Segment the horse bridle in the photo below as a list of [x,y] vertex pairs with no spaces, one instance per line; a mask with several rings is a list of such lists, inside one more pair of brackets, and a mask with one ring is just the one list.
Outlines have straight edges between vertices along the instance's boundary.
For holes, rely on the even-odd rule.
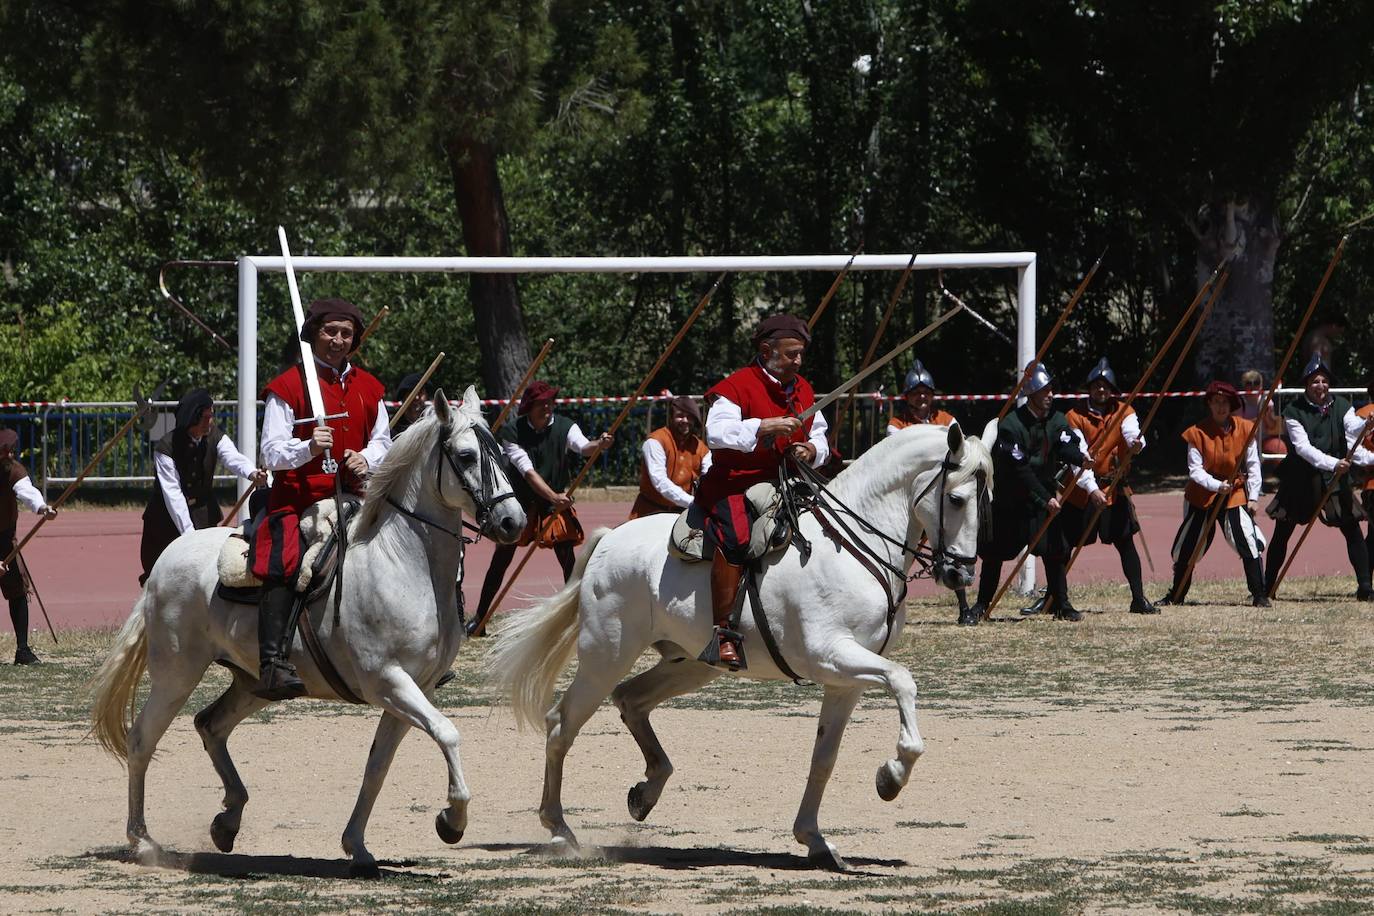
[[[947,478],[950,471],[958,468],[959,463],[953,459],[953,452],[947,452],[938,475],[934,476],[931,481],[917,496],[913,502],[913,508],[920,503],[938,482],[940,489],[936,530],[937,534],[936,545],[927,558],[918,555],[918,561],[926,564],[922,572],[938,578],[947,568],[966,569],[971,576],[977,560],[975,556],[956,554],[945,545],[944,526]],[[988,534],[987,527],[990,500],[987,494],[986,472],[976,471],[979,544],[983,543]]]
[[386,500],[388,504],[406,516],[450,535],[469,545],[479,539],[493,510],[504,500],[517,498],[513,490],[500,494],[493,494],[496,468],[502,461],[498,444],[487,427],[474,423],[471,427],[479,442],[479,454],[480,488],[476,493],[467,483],[450,441],[452,426],[450,422],[440,422],[437,446],[443,463],[436,462],[436,489],[442,501],[444,488],[442,474],[443,464],[447,463],[462,487],[476,507],[475,525],[464,520],[463,527],[476,533],[477,538],[470,538],[425,516],[417,511],[406,508],[389,496]]

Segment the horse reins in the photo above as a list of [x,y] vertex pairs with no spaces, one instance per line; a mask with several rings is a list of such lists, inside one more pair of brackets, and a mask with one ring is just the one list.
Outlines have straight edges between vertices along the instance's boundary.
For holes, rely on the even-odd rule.
[[[801,512],[812,511],[823,530],[862,565],[883,587],[888,603],[886,633],[879,654],[884,651],[892,632],[896,614],[907,593],[908,584],[915,579],[930,577],[940,565],[973,568],[977,558],[957,554],[947,548],[944,543],[945,489],[949,472],[960,467],[948,451],[939,470],[914,499],[912,505],[918,504],[939,484],[940,495],[937,518],[936,545],[933,550],[921,542],[914,545],[904,539],[893,538],[877,528],[828,490],[825,480],[814,468],[792,457],[791,462],[797,477],[807,483],[812,493],[811,504],[800,509],[796,508],[797,495],[791,487],[784,487],[784,504],[788,506],[789,520],[795,520]],[[911,574],[865,543],[842,516],[848,516],[860,529],[899,549],[899,556],[912,555],[915,568]],[[976,474],[978,485],[978,507],[980,537],[987,512],[986,475],[981,471]],[[888,579],[890,573],[899,581],[899,592],[894,598]]]

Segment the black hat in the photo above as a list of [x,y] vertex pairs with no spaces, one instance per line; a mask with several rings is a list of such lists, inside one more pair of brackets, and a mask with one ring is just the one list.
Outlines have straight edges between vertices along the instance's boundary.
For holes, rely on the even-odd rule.
[[[420,382],[423,377],[423,373],[413,372],[404,376],[399,382],[395,390],[394,400],[401,401],[405,399],[410,393]],[[420,390],[420,395],[427,395],[429,390],[428,383],[426,386]]]
[[356,350],[361,343],[361,338],[365,325],[361,312],[356,305],[342,298],[330,298],[312,301],[307,309],[300,336],[301,341],[313,344],[313,339],[319,325],[329,320],[350,320],[354,325],[353,348],[350,353]]
[[186,391],[181,397],[175,409],[175,429],[180,432],[184,432],[199,421],[204,409],[213,407],[213,400],[208,390],[201,388],[194,388]]
[[798,317],[787,314],[775,314],[762,319],[758,324],[752,337],[752,342],[755,347],[766,341],[783,338],[799,339],[805,344],[810,344],[811,334],[806,322]]

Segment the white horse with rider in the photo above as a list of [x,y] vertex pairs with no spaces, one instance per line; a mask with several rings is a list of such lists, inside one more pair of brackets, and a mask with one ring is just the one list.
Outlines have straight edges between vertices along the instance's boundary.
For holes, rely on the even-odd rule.
[[[924,747],[917,725],[916,686],[908,670],[882,654],[902,636],[906,584],[928,538],[934,550],[929,562],[935,579],[950,589],[971,585],[980,517],[991,495],[993,422],[979,438],[965,437],[959,427],[913,426],[878,443],[829,484],[817,510],[801,512],[798,531],[812,546],[807,558],[794,548],[765,557],[758,583],[759,597],[783,665],[762,648],[765,637],[749,612],[741,612],[741,629],[751,650],[749,666],[737,675],[764,680],[784,679],[786,669],[824,687],[819,726],[806,788],[792,831],[813,862],[842,870],[844,861],[819,828],[818,811],[848,718],[866,687],[881,686],[895,699],[900,717],[896,756],[878,767],[875,788],[884,801],[896,798]],[[518,719],[546,731],[546,767],[539,816],[556,844],[577,844],[563,814],[562,781],[565,759],[580,729],[609,694],[645,756],[645,779],[628,790],[630,816],[642,821],[654,807],[673,769],[649,722],[649,713],[664,701],[700,688],[726,672],[697,659],[714,632],[708,563],[688,564],[670,556],[667,547],[675,516],[657,514],[594,533],[578,559],[572,580],[550,600],[508,616],[485,660],[488,677],[509,696]],[[573,682],[555,705],[552,700],[555,681],[575,654],[579,663]],[[652,647],[662,658],[653,668],[622,682],[643,652]]]
[[[456,589],[463,552],[463,514],[475,516],[480,533],[506,544],[515,541],[527,521],[503,470],[497,446],[482,417],[477,393],[469,386],[457,410],[437,391],[432,411],[400,438],[371,478],[363,505],[351,525],[340,577],[327,595],[316,599],[319,640],[345,686],[365,702],[382,709],[357,801],[342,837],[342,847],[360,873],[376,873],[376,862],[363,841],[369,815],[400,741],[411,727],[423,729],[440,747],[448,767],[447,807],[436,816],[435,827],[443,841],[456,844],[466,828],[469,793],[461,770],[458,730],[430,700],[438,680],[449,670],[464,637]],[[215,702],[195,715],[195,725],[224,787],[223,810],[214,817],[209,831],[217,849],[232,851],[248,796],[227,749],[227,737],[240,721],[270,704],[252,694],[258,661],[256,606],[229,602],[217,593],[219,556],[231,529],[194,530],[177,539],[157,562],[143,592],[94,681],[93,732],[102,745],[128,765],[128,840],[140,855],[157,851],[145,822],[145,775],[159,740],[213,662],[233,671],[233,683]],[[298,634],[293,651],[311,698],[337,699],[327,677],[304,651]],[[145,669],[151,682],[147,700],[133,719],[137,687]]]

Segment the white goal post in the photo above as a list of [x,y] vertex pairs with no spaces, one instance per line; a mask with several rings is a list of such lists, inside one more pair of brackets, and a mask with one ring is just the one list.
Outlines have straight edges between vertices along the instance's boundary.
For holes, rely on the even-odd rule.
[[[291,258],[297,273],[487,273],[522,274],[575,273],[685,273],[821,271],[836,275],[851,260],[848,254],[831,255],[771,256],[595,257],[334,257],[304,256]],[[261,272],[285,272],[281,256],[245,256],[238,259],[239,366],[238,371],[238,446],[243,455],[256,456],[258,447],[256,422],[257,374],[258,277]],[[1016,270],[1018,311],[1014,373],[1021,370],[1036,353],[1036,253],[1030,252],[918,254],[913,265],[915,270],[966,269],[1011,269]],[[859,255],[853,259],[852,271],[903,271],[912,259],[909,254]],[[1033,558],[1021,582],[1034,582]]]

